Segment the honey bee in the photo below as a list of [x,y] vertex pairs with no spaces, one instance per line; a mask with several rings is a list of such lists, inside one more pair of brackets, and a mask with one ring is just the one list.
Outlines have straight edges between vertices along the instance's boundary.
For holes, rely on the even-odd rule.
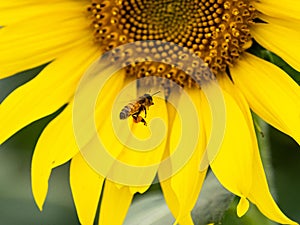
[[132,116],[134,122],[137,123],[141,122],[144,123],[145,126],[147,126],[147,122],[145,120],[141,115],[140,117],[140,115],[143,110],[145,114],[145,118],[146,118],[147,114],[147,111],[151,105],[154,105],[152,96],[160,92],[160,90],[152,95],[146,93],[135,100],[135,101],[128,104],[121,110],[120,115],[119,115],[121,120],[127,119],[128,117]]

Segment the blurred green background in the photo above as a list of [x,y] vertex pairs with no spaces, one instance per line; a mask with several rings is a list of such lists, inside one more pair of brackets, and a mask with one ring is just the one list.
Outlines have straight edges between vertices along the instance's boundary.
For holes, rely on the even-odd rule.
[[[61,225],[75,225],[79,224],[77,217],[70,190],[68,173],[69,165],[68,163],[55,169],[49,182],[49,192],[45,203],[43,212],[40,212],[35,204],[31,191],[30,182],[30,166],[35,144],[44,127],[60,112],[54,114],[33,123],[16,134],[2,145],[0,147],[0,225]],[[295,221],[300,222],[300,180],[298,179],[300,168],[300,148],[292,139],[272,128],[265,127],[263,133],[268,129],[269,135],[265,138],[270,144],[270,152],[268,152],[269,171],[268,171],[272,192],[283,212]],[[241,219],[236,217],[235,208],[238,199],[235,199],[230,207],[225,213],[221,223],[227,225],[243,224],[248,225],[254,224],[259,225],[274,224],[269,221],[256,210],[254,206],[251,206],[251,210]],[[41,67],[18,74],[12,78],[0,80],[0,101],[2,101],[13,89],[31,79],[43,68]],[[277,57],[264,50],[254,48],[255,53],[266,59],[274,62],[289,72],[294,79],[299,81],[299,73],[293,70]]]

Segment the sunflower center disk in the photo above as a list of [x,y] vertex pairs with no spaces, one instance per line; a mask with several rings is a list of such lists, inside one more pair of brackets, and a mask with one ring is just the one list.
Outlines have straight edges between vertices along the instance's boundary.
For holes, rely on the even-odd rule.
[[[95,39],[99,44],[104,52],[110,50],[123,44],[146,40],[160,40],[174,43],[179,46],[187,48],[202,59],[215,74],[226,71],[226,68],[233,65],[238,59],[241,53],[251,46],[251,42],[250,27],[257,12],[249,0],[141,0],[92,0],[92,4],[87,8],[91,16]],[[192,87],[195,83],[190,77],[180,70],[171,65],[155,62],[142,62],[127,67],[127,72],[129,76],[143,77],[148,76],[156,76],[165,77],[174,81],[182,86]],[[166,55],[177,53],[175,49],[153,49],[150,51],[158,53],[162,59]]]

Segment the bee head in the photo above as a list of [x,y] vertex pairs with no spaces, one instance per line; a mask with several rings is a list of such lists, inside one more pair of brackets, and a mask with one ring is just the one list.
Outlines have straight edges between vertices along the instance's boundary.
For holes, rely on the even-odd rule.
[[144,97],[148,99],[146,100],[153,101],[152,96],[148,94],[145,94]]
[[151,95],[149,94],[144,94],[144,97],[149,101],[147,102],[151,103],[152,106],[153,104],[153,99]]

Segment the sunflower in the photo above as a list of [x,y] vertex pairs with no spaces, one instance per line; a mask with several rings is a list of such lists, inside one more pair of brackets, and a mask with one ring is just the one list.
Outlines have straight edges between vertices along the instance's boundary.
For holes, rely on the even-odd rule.
[[[240,198],[237,210],[238,217],[244,215],[249,208],[249,201],[255,204],[262,213],[270,219],[283,224],[297,224],[286,217],[277,206],[270,193],[260,157],[250,109],[271,125],[295,139],[300,145],[300,90],[298,85],[283,71],[274,65],[261,59],[247,51],[254,41],[281,57],[295,69],[300,70],[298,45],[300,14],[300,3],[290,0],[285,1],[259,0],[183,0],[177,1],[151,0],[55,0],[47,1],[25,0],[21,1],[14,0],[0,2],[0,52],[0,77],[5,78],[19,72],[45,64],[48,64],[38,75],[12,92],[0,105],[0,144],[19,130],[34,121],[51,114],[65,106],[61,113],[48,124],[37,142],[32,161],[32,190],[37,205],[42,210],[48,189],[48,182],[52,169],[71,160],[70,173],[70,183],[77,212],[81,224],[93,224],[101,194],[99,225],[122,224],[135,193],[143,193],[149,188],[158,170],[158,177],[162,177],[162,169],[157,166],[152,168],[144,179],[143,170],[131,176],[113,163],[106,165],[109,171],[107,178],[99,173],[87,162],[78,145],[73,130],[74,124],[72,119],[75,93],[82,77],[93,62],[106,52],[125,44],[145,40],[158,40],[170,42],[189,49],[203,60],[217,78],[224,99],[226,112],[226,128],[218,154],[210,163],[211,168],[222,185]],[[196,201],[206,174],[206,170],[198,170],[212,131],[210,106],[204,93],[187,74],[167,64],[155,62],[149,63],[141,62],[120,71],[107,82],[99,96],[96,106],[95,119],[99,136],[105,137],[102,141],[112,156],[119,161],[136,166],[147,166],[165,159],[172,154],[177,145],[180,134],[180,119],[173,106],[158,98],[154,98],[156,109],[150,109],[148,121],[159,116],[165,123],[167,136],[151,151],[133,151],[116,139],[111,122],[105,115],[112,111],[115,97],[131,79],[150,75],[169,79],[182,86],[192,100],[198,116],[200,133],[194,138],[199,139],[188,161],[175,173],[160,182],[168,206],[179,224],[193,224],[190,213]],[[149,130],[139,123],[134,125],[130,119],[133,132],[140,140],[149,136]],[[83,135],[82,142],[91,143],[94,134],[88,132]],[[157,54],[164,58],[165,49],[156,49]],[[140,185],[136,185],[135,180],[143,180]],[[132,182],[121,182],[124,177]],[[122,180],[117,183],[112,177]],[[178,107],[185,102],[179,100]]]

